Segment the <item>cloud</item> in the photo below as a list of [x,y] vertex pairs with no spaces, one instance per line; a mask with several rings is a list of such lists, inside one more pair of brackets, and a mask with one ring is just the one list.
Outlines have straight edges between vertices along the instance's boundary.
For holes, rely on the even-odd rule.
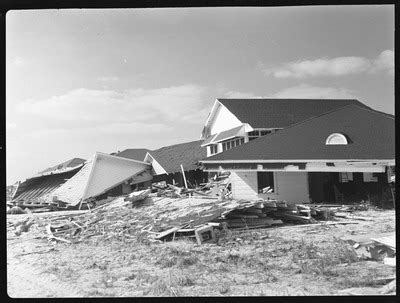
[[394,52],[390,50],[385,50],[375,59],[374,64],[373,71],[384,70],[388,71],[389,75],[394,75]]
[[273,98],[307,98],[336,99],[352,99],[357,98],[356,92],[345,88],[325,87],[312,86],[307,84],[303,84],[296,86],[287,88],[280,91],[268,97]]
[[244,92],[232,91],[228,91],[223,94],[224,97],[229,98],[263,98],[260,96],[256,96],[255,94],[251,93]]
[[33,138],[59,137],[70,136],[99,136],[97,135],[106,136],[129,135],[136,134],[136,135],[140,133],[144,135],[151,134],[156,134],[162,131],[170,131],[174,129],[170,125],[166,125],[161,123],[140,123],[133,122],[131,123],[114,123],[99,125],[95,127],[87,126],[76,128],[48,128],[44,129],[32,130],[28,130],[29,135]]
[[95,80],[102,82],[115,82],[119,80],[119,78],[115,76],[106,76],[102,77],[99,77]]
[[314,60],[302,60],[285,63],[279,66],[272,67],[263,69],[264,74],[268,76],[272,76],[276,78],[301,78],[321,76],[340,76],[354,74],[358,74],[366,72],[372,73],[378,71],[385,71],[392,75],[394,74],[394,52],[390,50],[384,50],[377,58],[372,60],[362,57],[348,57],[326,58],[322,58]]
[[194,85],[185,85],[156,89],[135,89],[119,92],[111,90],[101,90],[77,89],[62,95],[40,100],[27,100],[17,105],[17,112],[31,117],[43,118],[54,121],[66,123],[72,127],[84,127],[90,125],[96,125],[140,122],[143,123],[159,123],[165,125],[172,123],[186,122],[189,123],[201,123],[205,120],[207,113],[203,105],[203,98],[204,88]]

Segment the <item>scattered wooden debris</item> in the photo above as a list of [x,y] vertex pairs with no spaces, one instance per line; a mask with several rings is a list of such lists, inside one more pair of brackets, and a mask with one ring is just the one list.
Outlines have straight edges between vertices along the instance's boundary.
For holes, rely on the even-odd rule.
[[[395,233],[386,233],[382,234],[370,235],[352,236],[349,236],[341,239],[352,245],[356,252],[358,256],[362,259],[370,260],[381,261],[385,262],[385,258],[391,258],[395,257],[396,253],[395,242]],[[388,259],[386,262],[390,263],[394,261]]]
[[[187,237],[202,243],[215,240],[216,235],[214,229],[228,228],[234,230],[239,230],[268,228],[290,224],[294,226],[313,226],[337,224],[355,224],[355,221],[345,220],[315,224],[320,220],[327,220],[332,217],[333,211],[325,206],[289,203],[285,201],[267,200],[236,200],[221,198],[221,196],[211,196],[208,191],[217,188],[223,183],[224,188],[229,185],[229,178],[225,177],[219,180],[216,178],[198,188],[183,188],[168,184],[158,184],[154,186],[159,192],[151,194],[149,189],[114,198],[107,198],[102,204],[87,211],[81,211],[77,214],[60,214],[53,216],[42,217],[42,220],[47,221],[46,236],[51,239],[68,243],[74,243],[93,237],[124,239],[128,241],[144,241],[157,242],[170,241],[180,237]],[[206,236],[202,236],[204,230]],[[39,213],[34,216],[43,215]]]

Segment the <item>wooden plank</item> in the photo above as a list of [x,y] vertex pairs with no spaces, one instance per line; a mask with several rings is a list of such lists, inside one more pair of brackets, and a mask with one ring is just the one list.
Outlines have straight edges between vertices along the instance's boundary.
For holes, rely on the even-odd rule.
[[180,165],[184,181],[185,186],[186,190],[188,188],[185,174],[182,163],[181,165]]
[[171,228],[158,234],[155,238],[155,239],[159,239],[158,240],[163,238],[179,230],[179,227],[175,227]]

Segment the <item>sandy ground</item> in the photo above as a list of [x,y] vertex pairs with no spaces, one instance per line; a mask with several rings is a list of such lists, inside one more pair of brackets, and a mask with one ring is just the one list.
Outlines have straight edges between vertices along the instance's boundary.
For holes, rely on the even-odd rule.
[[[368,287],[378,294],[381,286],[374,282],[376,279],[395,275],[395,268],[378,261],[355,260],[350,245],[340,240],[341,237],[391,232],[395,231],[395,211],[364,211],[356,214],[360,216],[372,218],[372,221],[360,221],[356,224],[347,225],[275,228],[245,232],[234,232],[223,236],[218,244],[199,245],[183,241],[146,245],[136,241],[125,242],[92,238],[86,242],[76,244],[54,243],[42,238],[35,228],[17,237],[10,228],[7,233],[7,293],[11,298],[86,297],[186,296],[254,296],[337,295],[340,290],[351,287]],[[20,220],[24,215],[8,215],[8,222]]]

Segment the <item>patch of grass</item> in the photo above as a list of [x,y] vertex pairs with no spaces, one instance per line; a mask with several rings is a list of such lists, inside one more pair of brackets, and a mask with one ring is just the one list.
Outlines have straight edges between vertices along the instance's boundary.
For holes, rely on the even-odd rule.
[[158,279],[158,277],[152,275],[147,272],[148,271],[140,270],[142,271],[138,271],[136,277],[136,281],[141,282],[148,283],[146,284],[151,284],[157,281]]
[[380,267],[370,266],[372,267],[366,266],[364,262],[360,262],[357,268],[353,267],[335,268],[331,268],[330,272],[334,272],[335,278],[331,280],[340,288],[365,287],[380,287],[384,284],[386,284],[385,280],[379,279],[380,278],[389,276],[391,271],[388,272],[384,266]]
[[66,268],[62,270],[62,274],[63,278],[70,278],[75,276],[76,275],[76,271],[74,270],[69,266],[67,267]]
[[170,278],[168,279],[164,279],[166,278],[159,277],[152,285],[148,291],[147,294],[151,295],[152,296],[162,296],[177,297],[181,295],[181,292],[179,287],[177,284],[175,285],[172,283]]
[[312,242],[306,242],[302,239],[300,247],[292,252],[292,261],[300,267],[300,272],[307,273],[333,275],[335,274],[328,269],[335,265],[346,263],[352,263],[358,261],[359,259],[353,248],[345,242],[335,237],[328,245],[317,245]]
[[193,277],[192,277],[187,273],[181,272],[180,274],[176,274],[171,277],[171,285],[186,286],[193,286],[195,283]]
[[103,288],[112,288],[114,283],[117,279],[117,278],[112,275],[108,272],[104,272],[104,273],[101,277],[101,279],[96,281],[96,285],[99,286],[101,286]]
[[178,262],[178,258],[175,256],[169,256],[163,255],[165,256],[161,256],[161,258],[155,263],[161,266],[161,268],[167,268],[175,266]]
[[60,271],[60,269],[58,265],[52,265],[50,266],[43,272],[53,274],[58,274]]
[[223,294],[227,294],[230,290],[230,285],[228,283],[224,282],[220,285],[219,285],[218,289],[219,293],[225,295]]
[[88,297],[114,297],[116,296],[115,292],[113,292],[108,290],[98,289],[94,289],[96,290],[91,290],[85,295]]
[[189,256],[186,256],[180,259],[179,262],[179,267],[187,267],[196,264],[199,260],[197,256],[193,255]]
[[136,279],[137,275],[134,273],[131,274],[124,279],[126,281],[128,281]]

